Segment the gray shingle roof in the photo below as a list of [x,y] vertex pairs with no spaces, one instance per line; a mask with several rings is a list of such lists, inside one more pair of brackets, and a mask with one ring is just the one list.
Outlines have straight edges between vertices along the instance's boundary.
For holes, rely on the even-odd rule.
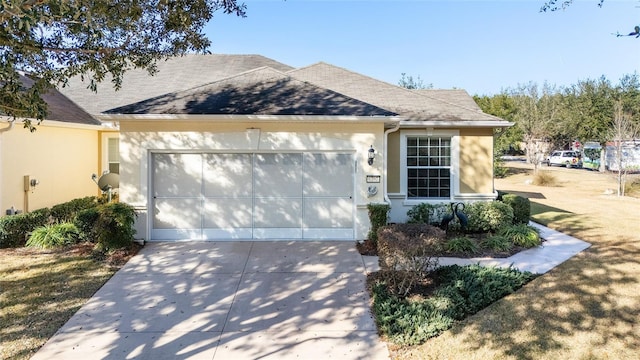
[[[68,98],[55,89],[50,89],[48,92],[42,95],[42,99],[47,103],[48,109],[48,113],[45,120],[52,120],[69,123],[73,123],[91,125],[101,125],[101,122],[96,119]],[[33,80],[26,76],[20,76],[21,80],[25,86],[29,87],[34,83]]]
[[158,63],[158,73],[152,77],[143,70],[132,70],[126,73],[121,90],[116,92],[109,84],[101,84],[97,94],[89,91],[79,78],[71,79],[69,86],[60,90],[94,115],[103,112],[112,113],[215,114],[314,115],[399,115],[406,119],[407,126],[424,124],[423,122],[450,124],[468,123],[473,126],[505,126],[505,120],[484,113],[464,90],[409,90],[342,68],[321,62],[307,67],[297,69],[259,55],[189,55]]
[[459,89],[419,89],[413,91],[428,97],[430,97],[446,102],[460,106],[471,110],[478,111],[482,111],[473,98],[465,90]]
[[83,82],[79,77],[75,77],[69,81],[68,85],[59,91],[74,100],[87,111],[92,114],[98,114],[107,110],[167,94],[189,89],[247,71],[266,66],[282,71],[287,71],[293,69],[292,67],[259,55],[224,55],[220,54],[200,55],[193,54],[158,62],[157,67],[158,71],[154,76],[150,76],[147,71],[140,69],[131,70],[125,73],[122,88],[118,91],[114,90],[112,84],[108,81],[99,84],[97,94],[87,89],[88,81]]
[[277,70],[267,67],[264,67],[184,91],[174,92],[139,102],[109,110],[104,113],[117,114],[229,114],[240,115],[244,114],[267,115],[311,115],[392,116],[394,113],[332,91],[294,79]]
[[321,62],[307,67],[292,70],[286,73],[296,78],[343,94],[397,113],[409,120],[418,121],[497,121],[505,122],[504,120],[481,112],[477,107],[468,108],[455,103],[438,98],[427,92],[410,90],[378,80],[335,66]]

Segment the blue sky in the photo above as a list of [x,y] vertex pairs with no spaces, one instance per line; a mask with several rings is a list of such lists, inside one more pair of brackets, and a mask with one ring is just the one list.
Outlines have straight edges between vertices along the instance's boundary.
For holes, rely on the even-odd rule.
[[629,37],[615,37],[612,33],[627,33],[640,23],[640,0],[606,0],[602,8],[597,7],[598,0],[577,0],[563,12],[539,13],[543,0],[484,1],[480,0],[421,1],[361,0],[339,1],[317,0],[244,0],[248,7],[248,17],[240,18],[220,13],[207,25],[206,32],[212,41],[211,52],[229,54],[259,54],[296,67],[306,66],[322,60],[396,85],[402,73],[423,79],[424,84],[432,84],[436,88],[463,88],[471,94],[489,95],[532,81],[541,84],[545,81],[558,86],[572,85],[581,80],[598,78],[603,75],[615,84],[624,75],[640,71],[640,39]]

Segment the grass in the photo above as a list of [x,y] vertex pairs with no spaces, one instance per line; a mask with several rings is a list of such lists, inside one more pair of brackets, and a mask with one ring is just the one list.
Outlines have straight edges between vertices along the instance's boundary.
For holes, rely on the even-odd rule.
[[45,250],[29,248],[0,249],[0,324],[0,359],[27,359],[35,353],[127,260],[132,254],[115,253],[105,261],[97,261],[90,256],[93,245],[79,245],[59,250]]
[[393,359],[634,359],[640,352],[640,328],[637,320],[640,316],[640,247],[638,218],[640,203],[638,199],[602,195],[604,190],[611,187],[613,180],[609,175],[575,169],[558,169],[559,187],[540,187],[526,183],[527,174],[517,173],[504,179],[496,179],[496,188],[503,190],[512,190],[541,194],[532,201],[532,219],[550,227],[591,243],[591,247],[528,284],[515,293],[500,300],[474,315],[455,324],[451,329],[419,346],[411,347],[391,347]]

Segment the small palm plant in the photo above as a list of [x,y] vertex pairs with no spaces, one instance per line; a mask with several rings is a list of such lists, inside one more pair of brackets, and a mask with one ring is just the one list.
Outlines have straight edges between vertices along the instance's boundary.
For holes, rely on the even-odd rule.
[[73,223],[60,223],[58,224],[51,224],[36,228],[31,234],[25,245],[31,247],[50,248],[59,247],[75,243],[78,238],[78,229]]

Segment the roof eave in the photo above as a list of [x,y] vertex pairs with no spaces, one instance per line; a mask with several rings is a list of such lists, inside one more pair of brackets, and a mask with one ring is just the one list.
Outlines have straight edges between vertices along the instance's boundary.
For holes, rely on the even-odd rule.
[[191,114],[100,114],[95,117],[102,121],[116,121],[120,122],[133,121],[158,121],[167,122],[179,120],[194,121],[244,121],[272,123],[277,122],[296,122],[300,123],[307,122],[311,123],[318,122],[378,122],[387,124],[395,124],[401,121],[401,117],[397,116],[343,116],[339,115],[335,116],[321,115],[238,115],[234,114],[230,115],[212,114],[195,115]]
[[[35,127],[43,126],[47,127],[68,128],[72,129],[95,130],[109,130],[114,127],[109,124],[101,124],[99,125],[70,122],[66,122],[46,119],[42,120],[39,124],[37,119],[30,118],[26,120],[30,120]],[[10,122],[15,120],[10,117],[4,116],[0,116],[0,122]],[[21,123],[25,118],[17,118],[17,123]]]
[[463,120],[456,121],[444,120],[433,120],[429,121],[401,121],[400,124],[401,128],[423,128],[427,127],[438,128],[449,128],[453,127],[460,128],[504,128],[513,126],[514,123],[506,121],[485,121]]

